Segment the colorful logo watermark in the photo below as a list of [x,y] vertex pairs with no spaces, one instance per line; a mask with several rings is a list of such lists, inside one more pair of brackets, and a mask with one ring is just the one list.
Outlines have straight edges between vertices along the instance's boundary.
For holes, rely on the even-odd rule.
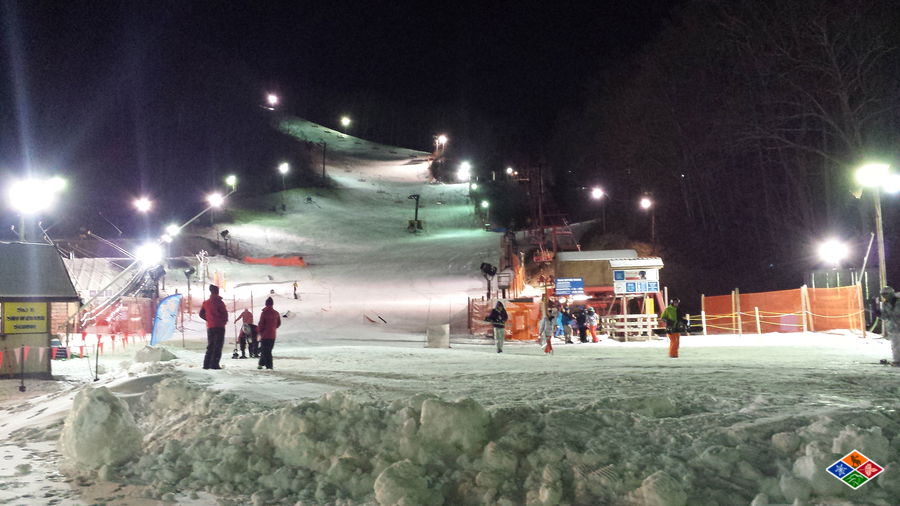
[[853,450],[841,459],[837,461],[826,469],[828,473],[840,480],[848,486],[855,490],[870,481],[883,472],[883,468],[857,451]]

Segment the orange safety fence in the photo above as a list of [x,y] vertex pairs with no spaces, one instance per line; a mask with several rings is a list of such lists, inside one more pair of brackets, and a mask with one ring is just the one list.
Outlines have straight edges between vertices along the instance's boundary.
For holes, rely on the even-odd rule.
[[[506,340],[515,340],[524,341],[537,339],[537,328],[540,317],[540,304],[533,302],[509,302],[505,304],[508,315],[508,319],[505,330]],[[469,329],[472,334],[492,336],[492,324],[483,321],[490,313],[496,303],[496,300],[487,300],[469,299]]]
[[279,257],[253,258],[245,256],[243,260],[244,263],[257,264],[265,264],[275,266],[305,267],[306,264],[303,258],[299,256]]
[[724,295],[703,297],[704,316],[691,318],[692,323],[702,322],[708,334],[788,332],[817,331],[845,329],[862,331],[864,323],[858,285],[833,288],[806,288],[767,292]]

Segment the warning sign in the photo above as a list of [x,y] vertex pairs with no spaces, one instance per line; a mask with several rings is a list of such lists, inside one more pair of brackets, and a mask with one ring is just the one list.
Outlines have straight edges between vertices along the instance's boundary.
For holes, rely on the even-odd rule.
[[2,304],[3,332],[5,334],[48,333],[48,304],[44,302],[6,302]]

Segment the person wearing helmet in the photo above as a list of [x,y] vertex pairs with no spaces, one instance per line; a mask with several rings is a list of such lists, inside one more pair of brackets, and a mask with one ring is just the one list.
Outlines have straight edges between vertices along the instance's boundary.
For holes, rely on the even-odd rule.
[[660,317],[666,324],[666,331],[670,342],[669,351],[669,357],[674,358],[678,358],[681,332],[685,330],[685,324],[684,319],[678,309],[681,300],[676,298],[671,300],[669,305],[664,311]]
[[881,289],[881,305],[880,316],[882,321],[883,337],[891,342],[892,358],[889,365],[900,367],[900,306],[897,295],[892,287],[886,286]]

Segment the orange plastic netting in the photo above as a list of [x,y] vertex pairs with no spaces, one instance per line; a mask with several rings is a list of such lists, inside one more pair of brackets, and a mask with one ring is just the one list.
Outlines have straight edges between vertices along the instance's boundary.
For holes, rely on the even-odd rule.
[[[858,285],[833,288],[811,288],[740,294],[739,301],[731,295],[710,296],[704,298],[707,332],[711,334],[736,333],[740,329],[743,333],[768,332],[800,332],[804,330],[804,317],[806,321],[806,329],[812,331],[839,329],[861,330],[863,325],[861,304]],[[808,301],[804,304],[804,290]]]

